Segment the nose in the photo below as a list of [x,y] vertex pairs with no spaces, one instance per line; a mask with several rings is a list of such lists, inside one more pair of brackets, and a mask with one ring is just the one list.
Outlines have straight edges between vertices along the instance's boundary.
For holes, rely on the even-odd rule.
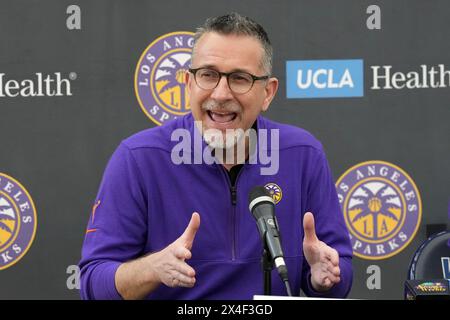
[[220,80],[218,84],[211,94],[211,98],[217,101],[224,101],[228,100],[233,99],[233,96],[228,84],[226,76],[221,76]]

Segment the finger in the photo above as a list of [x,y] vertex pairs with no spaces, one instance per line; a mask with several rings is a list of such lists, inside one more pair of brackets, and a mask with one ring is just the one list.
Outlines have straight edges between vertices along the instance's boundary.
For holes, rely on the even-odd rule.
[[328,278],[334,283],[338,282],[338,280],[340,277],[340,272],[339,270],[339,274],[334,274],[337,273],[337,270],[331,270],[328,268],[326,268],[322,270],[322,277],[324,278]]
[[173,270],[167,270],[167,271],[163,278],[162,277],[162,281],[166,286],[170,287],[174,287],[177,286],[179,282],[177,279]]
[[329,260],[334,266],[338,266],[339,264],[339,256],[338,252],[334,249],[330,247],[327,247],[331,250],[327,250],[326,255],[326,256]]
[[170,284],[170,287],[177,287],[179,284],[179,280],[176,278],[172,278],[172,280]]
[[175,266],[174,266],[176,271],[180,273],[189,277],[194,277],[196,273],[195,274],[195,270],[192,267],[185,263],[181,263],[183,264],[178,264]]
[[196,234],[199,228],[200,224],[200,215],[196,212],[194,212],[191,217],[191,219],[187,227],[184,232],[180,238],[182,240],[183,244],[187,249],[191,249]]
[[330,273],[329,273],[326,278],[329,279],[331,285],[332,284],[336,284],[336,283],[340,282],[340,278],[339,276],[335,276]]
[[331,287],[332,283],[330,279],[328,278],[324,278],[324,280],[322,282],[324,287],[328,288]]
[[192,288],[195,284],[195,278],[194,281],[189,283],[180,282],[178,285],[180,287]]
[[194,277],[189,277],[180,273],[175,270],[170,270],[166,276],[165,279],[164,284],[165,284],[169,287],[175,287],[184,286],[182,287],[193,286],[196,281]]
[[179,273],[175,273],[175,277],[174,277],[178,282],[179,286],[181,284],[190,285],[195,283],[195,279],[194,277],[190,277],[182,274],[178,272]]
[[178,247],[174,248],[174,254],[176,258],[185,260],[186,259],[190,259],[192,256],[191,251],[186,248],[182,246],[176,246]]
[[336,266],[329,266],[327,269],[328,272],[333,275],[337,277],[341,276],[340,275],[340,268]]
[[189,277],[189,281],[183,281],[179,283],[180,288],[181,287],[185,287],[192,288],[195,284],[196,283],[196,279],[195,277],[191,277],[190,279]]
[[316,242],[319,240],[318,239],[315,232],[315,224],[313,214],[310,212],[306,212],[303,219],[304,237],[304,241],[309,242]]

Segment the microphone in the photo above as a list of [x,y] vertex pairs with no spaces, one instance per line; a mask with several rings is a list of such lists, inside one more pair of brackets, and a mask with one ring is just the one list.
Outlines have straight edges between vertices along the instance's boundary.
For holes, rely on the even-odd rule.
[[255,186],[250,192],[248,197],[249,203],[249,209],[253,216],[256,220],[258,229],[262,239],[270,254],[280,276],[282,280],[285,284],[289,295],[291,295],[288,279],[288,273],[281,244],[280,234],[279,232],[278,223],[275,216],[274,203],[273,199],[265,188],[261,186]]

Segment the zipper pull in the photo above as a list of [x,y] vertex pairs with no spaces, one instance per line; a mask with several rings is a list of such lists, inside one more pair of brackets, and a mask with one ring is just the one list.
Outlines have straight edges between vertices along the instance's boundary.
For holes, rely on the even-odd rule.
[[237,199],[237,191],[235,186],[232,186],[230,189],[231,193],[231,197],[232,205],[236,205]]

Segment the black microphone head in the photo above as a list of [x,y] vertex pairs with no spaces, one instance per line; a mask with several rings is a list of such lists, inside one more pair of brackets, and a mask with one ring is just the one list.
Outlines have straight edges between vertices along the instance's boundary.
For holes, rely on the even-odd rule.
[[262,186],[254,186],[250,191],[248,197],[249,203],[255,199],[262,196],[270,196],[270,195],[266,188]]
[[254,206],[263,202],[274,204],[273,198],[271,196],[266,188],[262,186],[254,186],[249,193],[248,199],[249,203],[249,208],[252,213]]

